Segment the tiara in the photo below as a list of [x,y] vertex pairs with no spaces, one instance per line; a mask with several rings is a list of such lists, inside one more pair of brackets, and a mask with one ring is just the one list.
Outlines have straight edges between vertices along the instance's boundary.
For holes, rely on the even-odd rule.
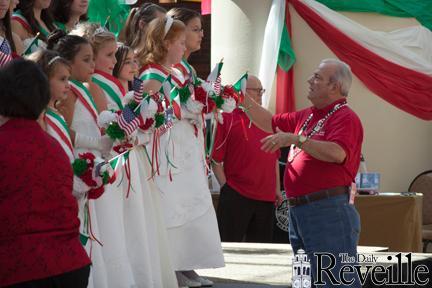
[[56,55],[58,56],[53,57],[48,63],[48,66],[50,66],[58,60],[62,58],[63,57]]
[[97,36],[96,35],[104,33],[109,32],[107,29],[101,26],[102,27],[99,27],[94,31],[93,36]]
[[174,19],[170,16],[166,16],[166,21],[164,29],[164,37],[166,36],[170,29],[174,21]]

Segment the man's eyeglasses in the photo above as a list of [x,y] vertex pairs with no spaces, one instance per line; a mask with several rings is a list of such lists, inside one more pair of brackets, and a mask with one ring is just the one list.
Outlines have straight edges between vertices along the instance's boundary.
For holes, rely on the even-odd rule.
[[256,92],[261,95],[265,93],[265,89],[261,88],[246,88],[246,90],[252,90]]

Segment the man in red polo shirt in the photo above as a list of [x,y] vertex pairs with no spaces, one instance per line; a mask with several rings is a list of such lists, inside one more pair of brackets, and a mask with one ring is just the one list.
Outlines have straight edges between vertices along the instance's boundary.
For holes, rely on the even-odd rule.
[[[242,110],[237,109],[230,113],[223,113],[223,124],[218,124],[213,155],[213,170],[222,188],[217,210],[217,214],[219,229],[222,241],[235,242],[240,242],[244,240],[248,242],[271,242],[273,231],[274,205],[275,200],[281,201],[279,182],[279,169],[277,164],[279,155],[279,150],[269,154],[261,150],[261,140],[271,134],[260,129],[253,124],[249,126],[250,120]],[[261,105],[261,98],[264,91],[258,78],[254,76],[249,76],[246,90],[248,95]]]
[[[356,256],[358,239],[360,230],[360,219],[355,207],[348,202],[351,183],[353,182],[359,166],[363,132],[361,123],[357,115],[347,106],[347,98],[352,79],[350,68],[347,64],[335,59],[327,59],[322,61],[308,81],[309,85],[308,98],[314,106],[296,112],[273,115],[248,97],[245,102],[248,112],[255,124],[264,130],[275,133],[262,139],[262,150],[272,153],[282,147],[291,146],[284,177],[284,183],[289,205],[290,228],[289,233],[291,244],[295,253],[299,249],[305,250],[311,260],[312,270],[312,277],[317,284],[332,287],[340,282],[339,272],[341,265],[341,257],[344,252],[350,256]],[[356,273],[347,273],[343,280],[354,280],[351,284],[341,283],[345,287],[360,287]],[[333,263],[335,268],[330,269],[331,273],[318,273],[318,260],[324,260],[320,265],[322,269]],[[325,252],[333,254],[335,263],[331,262],[331,257],[320,258],[315,252]]]

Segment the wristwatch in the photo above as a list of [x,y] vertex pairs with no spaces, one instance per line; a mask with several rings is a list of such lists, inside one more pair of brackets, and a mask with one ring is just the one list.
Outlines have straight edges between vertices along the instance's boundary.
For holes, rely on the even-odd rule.
[[304,135],[300,134],[302,135],[299,135],[298,140],[298,142],[296,146],[297,146],[300,150],[303,145],[308,139],[308,137]]

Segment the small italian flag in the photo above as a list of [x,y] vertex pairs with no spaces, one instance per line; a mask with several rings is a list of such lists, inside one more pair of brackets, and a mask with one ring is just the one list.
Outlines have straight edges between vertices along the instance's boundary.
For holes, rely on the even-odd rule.
[[181,108],[180,95],[177,90],[175,86],[172,82],[171,75],[169,75],[163,83],[162,85],[162,89],[164,94],[167,99],[169,99],[170,103],[173,108],[174,115],[175,115],[177,119],[181,120]]
[[216,82],[221,73],[221,70],[223,66],[223,58],[220,62],[216,63],[215,67],[213,69],[209,75],[208,74],[207,80],[208,82],[212,82],[212,83]]
[[237,92],[241,92],[244,96],[246,92],[247,78],[248,80],[248,73],[245,73],[233,86],[233,87]]

